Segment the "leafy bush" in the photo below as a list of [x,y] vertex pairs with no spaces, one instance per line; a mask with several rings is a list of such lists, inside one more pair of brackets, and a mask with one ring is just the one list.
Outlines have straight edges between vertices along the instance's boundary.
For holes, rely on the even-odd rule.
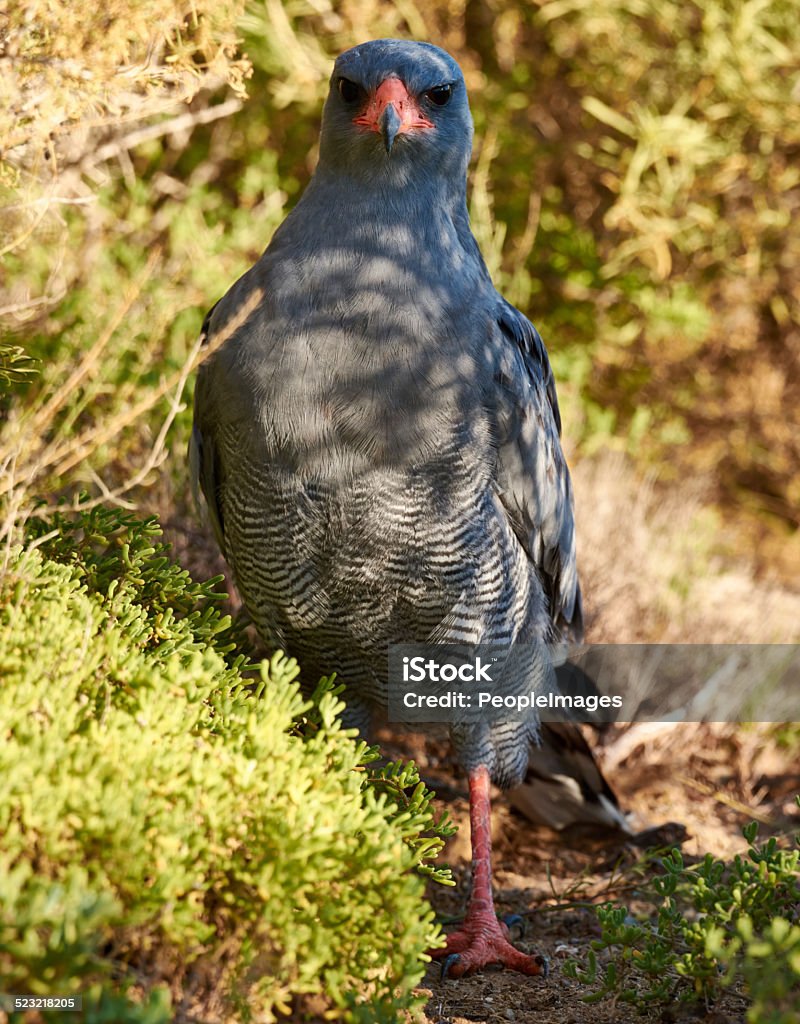
[[270,1018],[295,1002],[353,1020],[393,1020],[423,973],[423,954],[439,935],[423,896],[423,873],[443,878],[431,865],[448,827],[434,825],[426,792],[412,766],[369,767],[375,755],[339,727],[340,702],[329,680],[321,683],[310,701],[299,692],[297,664],[278,653],[251,679],[243,656],[235,654],[236,628],[215,607],[212,584],[197,585],[166,557],[155,522],[99,509],[71,520],[30,523],[28,547],[14,549],[0,587],[0,710],[5,738],[0,755],[0,969],[6,990],[85,995],[86,1021],[171,1021],[173,1003],[221,999],[241,1020]]
[[709,1004],[737,980],[745,982],[751,1001],[747,1019],[754,1024],[793,1024],[800,995],[800,925],[795,921],[800,893],[800,850],[780,849],[774,837],[757,846],[757,824],[753,823],[742,831],[750,845],[747,858],[737,855],[729,865],[715,859],[709,854],[695,867],[686,867],[677,849],[663,859],[664,874],[651,880],[642,896],[655,907],[653,916],[640,920],[633,918],[624,906],[608,903],[596,909],[602,937],[592,943],[585,968],[570,960],[564,972],[586,984],[600,986],[584,1000],[595,1003],[609,996],[643,1010],[647,1005],[699,1000]]
[[548,40],[584,113],[571,137],[574,173],[586,184],[583,197],[602,267],[594,288],[605,282],[604,300],[598,307],[595,377],[586,388],[592,399],[617,410],[617,429],[633,430],[633,451],[663,466],[665,460],[715,477],[726,499],[777,523],[795,527],[800,486],[797,376],[794,371],[800,328],[796,267],[800,258],[800,42],[796,30],[796,4],[784,0],[538,0]]

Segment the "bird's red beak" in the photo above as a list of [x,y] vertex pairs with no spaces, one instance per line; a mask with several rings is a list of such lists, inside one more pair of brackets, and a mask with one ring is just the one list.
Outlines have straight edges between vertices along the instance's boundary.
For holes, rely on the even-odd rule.
[[353,119],[353,123],[382,135],[387,151],[390,152],[396,136],[413,130],[430,129],[434,127],[433,123],[424,116],[417,101],[413,99],[405,85],[399,78],[389,77],[380,84],[374,94],[370,95],[366,107],[360,115]]

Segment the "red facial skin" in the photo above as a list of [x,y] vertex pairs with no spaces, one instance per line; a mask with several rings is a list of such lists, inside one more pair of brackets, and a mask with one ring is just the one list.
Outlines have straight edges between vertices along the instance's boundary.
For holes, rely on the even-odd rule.
[[411,131],[435,128],[433,123],[424,116],[417,101],[412,97],[403,82],[394,76],[384,80],[378,87],[374,94],[370,95],[366,106],[362,113],[353,119],[353,123],[359,126],[378,133],[382,131],[380,123],[381,116],[388,105],[392,103],[401,121],[397,134],[401,134]]

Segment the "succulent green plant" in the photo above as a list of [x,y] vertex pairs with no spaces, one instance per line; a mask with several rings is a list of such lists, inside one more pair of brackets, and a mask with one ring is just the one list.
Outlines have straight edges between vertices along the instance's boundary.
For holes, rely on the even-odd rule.
[[754,821],[742,831],[749,845],[747,856],[737,855],[729,864],[707,855],[697,865],[687,866],[677,848],[662,859],[663,872],[649,880],[636,895],[652,907],[650,914],[633,916],[626,906],[607,902],[596,909],[602,937],[592,942],[583,966],[573,959],[565,964],[565,973],[585,985],[597,987],[583,998],[589,1003],[611,998],[639,1009],[683,1001],[698,1001],[710,1006],[730,985],[742,986],[751,1000],[746,1019],[753,1024],[793,1024],[800,998],[800,926],[795,922],[800,892],[800,836],[793,849],[781,848],[774,837],[757,844],[758,826]]
[[124,513],[97,508],[81,516],[28,523],[27,545],[13,551],[0,587],[0,712],[5,738],[0,755],[0,969],[7,990],[68,995],[83,991],[88,1020],[108,1019],[109,1006],[125,1007],[117,1021],[170,1021],[171,998],[202,998],[211,984],[241,1019],[265,1018],[314,997],[334,1019],[388,1020],[413,1003],[412,990],[424,971],[426,951],[440,934],[424,897],[425,876],[448,879],[433,863],[449,827],[433,819],[429,795],[412,765],[374,766],[375,752],[340,727],[341,702],[331,680],[323,680],[308,699],[299,691],[297,663],[277,653],[254,671],[236,650],[237,629],[216,607],[213,582],[195,585],[158,542],[159,526]]

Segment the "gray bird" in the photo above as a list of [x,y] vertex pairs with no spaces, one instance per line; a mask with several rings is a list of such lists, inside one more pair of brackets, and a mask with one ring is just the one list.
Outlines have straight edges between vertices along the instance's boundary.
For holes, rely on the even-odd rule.
[[[464,80],[456,61],[432,44],[380,39],[353,48],[336,59],[322,121],[319,164],[303,195],[256,264],[234,284],[207,317],[204,329],[211,343],[249,304],[254,308],[199,371],[190,459],[216,535],[247,608],[266,642],[296,655],[308,679],[335,670],[346,683],[349,719],[365,727],[373,706],[386,703],[388,646],[399,642],[518,643],[580,637],[582,626],[570,480],[560,443],[560,420],[553,376],[542,339],[531,323],[496,292],[471,231],[466,204],[466,175],[473,129]],[[490,780],[507,789],[523,780],[537,729],[527,721],[454,726],[452,739],[469,779],[473,856],[473,889],[466,922],[440,953],[455,976],[495,961],[531,975],[545,971],[545,960],[516,951],[496,918],[491,891],[489,808]]]

